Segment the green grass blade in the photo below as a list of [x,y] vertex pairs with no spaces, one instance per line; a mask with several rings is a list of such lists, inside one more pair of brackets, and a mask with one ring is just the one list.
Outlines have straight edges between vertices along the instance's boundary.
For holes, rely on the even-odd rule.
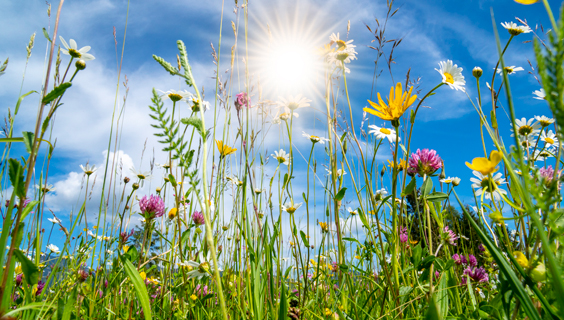
[[126,273],[130,280],[133,284],[141,305],[143,309],[145,320],[151,320],[152,318],[149,296],[144,282],[140,275],[138,271],[130,261],[122,257],[121,259]]

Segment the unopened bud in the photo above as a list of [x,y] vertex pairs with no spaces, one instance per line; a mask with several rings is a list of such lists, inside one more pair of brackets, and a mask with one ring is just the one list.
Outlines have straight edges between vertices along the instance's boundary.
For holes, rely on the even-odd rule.
[[75,67],[79,70],[84,70],[86,67],[86,62],[83,60],[77,60],[75,64]]
[[129,183],[130,182],[130,178],[126,177],[123,179],[123,180],[125,184]]
[[133,183],[132,188],[134,189],[132,190],[137,190],[139,188],[139,184],[137,183]]
[[474,67],[472,71],[472,73],[474,77],[479,78],[482,76],[483,72],[483,70],[479,67]]

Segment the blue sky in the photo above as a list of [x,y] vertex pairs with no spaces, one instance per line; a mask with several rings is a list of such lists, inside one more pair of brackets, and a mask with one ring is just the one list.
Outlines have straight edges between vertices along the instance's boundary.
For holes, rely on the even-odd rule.
[[[96,60],[88,62],[87,68],[78,75],[58,112],[51,139],[57,139],[57,147],[49,170],[49,180],[58,190],[47,199],[47,206],[64,218],[85,192],[81,190],[82,176],[79,165],[88,162],[101,166],[104,162],[117,86],[116,49],[112,32],[116,28],[119,53],[122,47],[128,1],[95,0],[89,1],[67,1],[63,7],[59,34],[68,40],[75,39],[80,47],[89,45]],[[217,49],[222,7],[222,1],[172,1],[163,2],[137,1],[130,4],[121,82],[127,74],[129,90],[120,147],[124,172],[130,175],[128,167],[132,165],[146,171],[155,149],[157,163],[166,161],[151,131],[148,110],[152,87],[162,90],[187,89],[162,69],[150,56],[155,54],[173,62],[177,53],[175,41],[181,39],[186,43],[191,63],[200,88],[204,86],[207,100],[213,103],[215,82],[210,43]],[[515,16],[527,21],[531,27],[542,24],[546,30],[550,27],[542,4],[524,6],[511,1],[416,1],[396,1],[397,14],[388,22],[387,39],[404,38],[402,42],[394,51],[393,79],[404,83],[407,70],[411,68],[411,79],[421,77],[420,87],[422,95],[439,83],[442,77],[435,70],[440,61],[451,59],[463,69],[469,95],[475,100],[477,93],[471,69],[478,65],[485,71],[481,84],[482,93],[491,78],[497,55],[489,8],[494,10],[498,29],[503,43],[510,36],[499,24],[506,21],[516,21]],[[353,39],[359,56],[349,66],[351,73],[347,77],[356,126],[362,121],[362,110],[370,96],[374,67],[375,51],[367,47],[374,38],[364,24],[375,27],[375,16],[382,22],[385,15],[385,5],[382,1],[332,1],[273,1],[251,2],[249,9],[249,47],[252,59],[260,60],[266,38],[265,25],[269,26],[273,34],[303,38],[315,44],[324,44],[333,31],[345,37],[348,20],[351,25],[349,39]],[[467,200],[471,199],[470,181],[471,171],[463,163],[483,154],[479,136],[479,119],[464,93],[443,87],[435,95],[427,100],[419,114],[411,148],[435,148],[445,162],[448,176],[458,176],[463,180],[458,190]],[[45,1],[8,1],[0,14],[0,59],[11,58],[6,74],[0,77],[0,106],[5,116],[17,101],[25,60],[25,47],[32,33],[37,33],[35,46],[27,71],[22,91],[39,90],[42,81],[47,43],[40,30],[44,27],[51,31],[58,3],[53,3],[51,23],[46,15]],[[532,34],[519,35],[512,43],[506,55],[506,65],[522,66],[525,70],[510,77],[518,118],[550,113],[545,102],[532,99],[532,91],[541,88],[532,75],[527,60],[535,65],[531,43],[522,43],[533,38]],[[324,133],[324,122],[311,120],[325,118],[313,108],[324,109],[323,101],[311,91],[302,93],[312,100],[312,109],[300,111],[300,117],[294,124],[295,146],[304,154],[309,153],[309,142],[301,137],[301,131]],[[230,49],[234,42],[231,20],[243,30],[242,10],[238,21],[232,1],[227,1],[224,8],[220,73],[229,68]],[[32,131],[38,102],[36,94],[24,99],[13,132]],[[387,95],[392,82],[382,59],[378,68],[384,68],[375,91]],[[276,128],[272,128],[263,148],[271,153],[280,145]],[[509,120],[499,111],[500,130],[509,144]],[[102,181],[98,181],[88,211],[96,210]],[[236,62],[242,71],[244,50],[241,34]],[[243,89],[243,83],[235,83],[232,95]],[[121,103],[125,92],[120,84],[117,102]],[[147,194],[156,186],[153,182],[142,191]],[[296,163],[296,170],[305,171],[305,163]],[[270,100],[277,100],[277,93],[267,91]],[[370,123],[380,125],[382,121],[370,116]],[[549,1],[556,13],[559,1]],[[384,151],[381,159],[389,157],[389,151]],[[274,171],[272,162],[265,169]],[[483,95],[484,105],[490,101]],[[502,97],[501,104],[506,107],[506,101]],[[323,149],[317,148],[320,158]],[[140,163],[144,146],[145,155]]]

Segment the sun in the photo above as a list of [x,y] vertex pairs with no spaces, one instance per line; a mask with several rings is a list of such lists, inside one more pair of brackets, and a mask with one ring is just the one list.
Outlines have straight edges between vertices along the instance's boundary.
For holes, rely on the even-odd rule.
[[310,92],[302,92],[314,90],[318,82],[321,75],[321,57],[316,54],[316,49],[312,42],[305,41],[303,38],[291,37],[274,39],[273,37],[271,44],[264,54],[263,60],[261,58],[260,76],[264,83],[264,87],[271,91],[282,95],[287,94],[307,94]]

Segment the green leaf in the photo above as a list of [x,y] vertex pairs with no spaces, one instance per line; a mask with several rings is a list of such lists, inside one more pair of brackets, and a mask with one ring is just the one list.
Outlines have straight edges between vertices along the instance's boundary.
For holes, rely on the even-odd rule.
[[34,133],[32,132],[28,132],[24,131],[23,134],[23,138],[24,142],[27,152],[31,154],[35,137]]
[[24,98],[33,93],[37,93],[37,91],[32,90],[23,95],[19,97],[15,108],[14,115],[17,115],[19,110],[20,105]]
[[433,183],[431,177],[427,177],[427,178],[424,182],[421,188],[421,194],[424,196],[430,193],[433,187]]
[[75,287],[71,295],[72,296],[69,296],[64,308],[64,310],[62,314],[62,320],[70,320],[73,308],[75,306],[76,302],[77,292],[78,288],[76,285]]
[[196,129],[204,141],[206,140],[207,136],[202,120],[200,118],[193,116],[195,117],[185,118],[181,119],[181,122],[186,125],[190,125],[196,128]]
[[344,198],[345,193],[347,189],[348,188],[342,188],[342,190],[341,188],[335,197],[335,200],[340,201]]
[[63,95],[68,88],[72,86],[72,82],[65,82],[56,87],[44,97],[43,96],[42,102],[43,104],[47,104],[51,102],[57,98]]
[[286,293],[286,287],[284,281],[282,281],[281,284],[280,301],[278,313],[278,319],[281,320],[286,320],[287,318],[287,313],[288,305]]
[[309,247],[309,242],[305,233],[301,230],[300,229],[300,234],[303,242],[306,247]]
[[425,317],[425,320],[441,320],[442,318],[439,313],[434,297],[431,297],[429,301],[429,303]]
[[447,199],[448,197],[448,195],[442,192],[434,192],[426,196],[426,198],[428,201],[435,202],[441,202]]
[[138,271],[133,264],[122,256],[121,259],[125,272],[132,283],[135,289],[137,296],[142,307],[145,318],[145,320],[152,320],[152,315],[150,302],[146,286]]
[[435,296],[437,300],[439,312],[441,318],[445,318],[448,314],[449,308],[448,282],[448,272],[443,272],[438,285],[435,292]]
[[430,255],[426,257],[425,258],[419,265],[418,268],[419,272],[421,270],[430,268],[430,267],[435,260],[436,257],[434,255]]
[[20,307],[5,314],[4,314],[3,318],[6,319],[12,318],[19,313],[28,310],[43,310],[43,311],[51,309],[56,309],[54,305],[50,302],[34,302],[21,307]]
[[173,187],[177,185],[177,183],[174,176],[171,174],[169,174],[168,177]]
[[412,255],[410,259],[412,263],[415,267],[418,267],[421,262],[422,251],[421,244],[419,244],[414,248],[412,250]]
[[413,177],[409,184],[405,187],[401,194],[401,197],[404,197],[412,193],[415,188],[416,184],[416,179],[414,178]]
[[10,181],[13,187],[14,187],[14,191],[18,197],[23,198],[25,195],[24,173],[24,170],[20,163],[17,159],[12,158],[8,160],[9,164],[9,173]]
[[38,283],[39,279],[39,270],[37,266],[23,254],[19,249],[14,250],[14,255],[21,265],[24,276],[24,279],[28,285],[32,286]]
[[49,42],[53,42],[52,41],[46,29],[47,28],[43,28],[42,30],[45,37]]

